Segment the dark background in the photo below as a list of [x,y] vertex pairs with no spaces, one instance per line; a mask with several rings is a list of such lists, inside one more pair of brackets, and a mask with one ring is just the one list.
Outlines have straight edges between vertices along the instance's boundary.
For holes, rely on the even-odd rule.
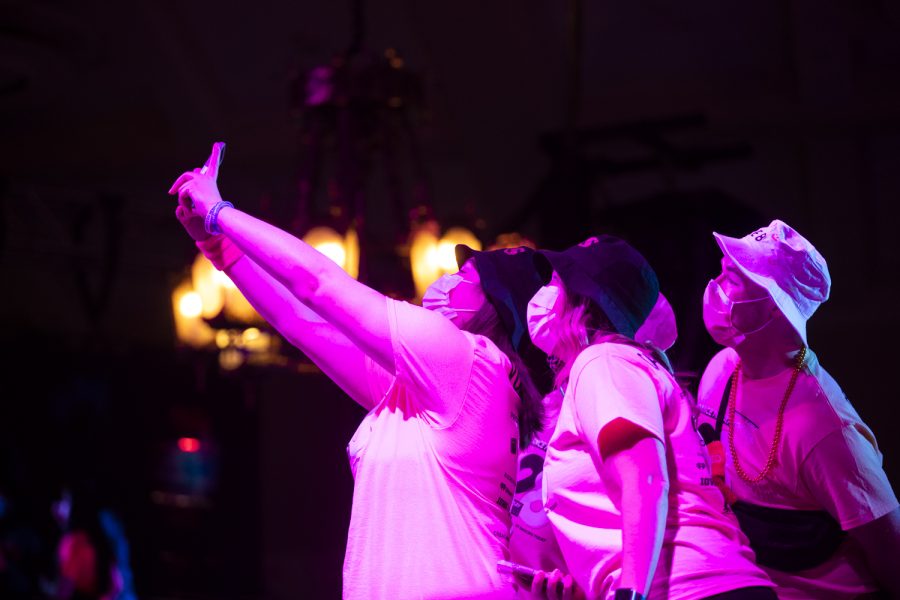
[[[213,354],[177,348],[169,297],[196,253],[172,215],[175,202],[164,192],[181,171],[201,165],[214,139],[229,142],[219,185],[227,199],[285,225],[297,210],[297,178],[309,161],[301,143],[304,116],[296,111],[296,79],[352,45],[355,13],[361,57],[380,57],[389,46],[398,50],[408,71],[420,77],[422,95],[407,112],[418,146],[394,158],[406,174],[423,164],[428,198],[440,223],[470,222],[487,244],[500,232],[517,231],[548,247],[562,247],[596,231],[616,232],[631,239],[655,265],[678,314],[681,337],[673,355],[680,370],[698,371],[714,350],[699,321],[701,290],[718,269],[712,230],[739,236],[781,217],[811,240],[829,261],[833,295],[810,323],[810,344],[879,438],[892,482],[900,479],[896,384],[900,251],[896,231],[900,177],[900,7],[886,0],[761,0],[753,2],[412,2],[184,2],[144,0],[115,2],[0,2],[0,266],[3,357],[0,389],[0,485],[39,519],[60,482],[80,482],[121,515],[131,542],[136,583],[143,598],[258,598],[337,597],[352,485],[343,450],[362,413],[317,372],[251,367],[222,373]],[[406,213],[424,195],[412,179],[391,187],[383,143],[364,150],[372,159],[364,188],[369,282],[381,289],[401,289],[409,274],[393,248],[406,231]],[[209,440],[208,468],[216,478],[208,507],[180,508],[156,501],[173,441],[186,434]],[[324,211],[323,190],[313,215]],[[332,152],[323,172],[339,162]]]

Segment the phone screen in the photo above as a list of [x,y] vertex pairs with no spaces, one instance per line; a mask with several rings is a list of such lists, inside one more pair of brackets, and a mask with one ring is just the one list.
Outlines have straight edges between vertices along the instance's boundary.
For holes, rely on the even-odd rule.
[[531,587],[535,574],[535,570],[529,567],[508,561],[501,560],[497,562],[497,570],[502,574],[513,576],[521,583],[528,588]]

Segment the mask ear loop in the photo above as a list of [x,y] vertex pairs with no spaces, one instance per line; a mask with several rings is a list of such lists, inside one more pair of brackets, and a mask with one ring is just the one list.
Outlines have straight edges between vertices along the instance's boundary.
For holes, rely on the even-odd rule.
[[734,306],[747,303],[753,303],[764,300],[772,300],[768,295],[762,298],[744,301],[733,302],[730,312],[730,319],[733,327],[744,336],[752,335],[761,331],[774,321],[775,312],[778,310],[774,301],[772,301],[772,306],[767,319],[758,327],[750,331],[742,331],[734,325],[733,318]]

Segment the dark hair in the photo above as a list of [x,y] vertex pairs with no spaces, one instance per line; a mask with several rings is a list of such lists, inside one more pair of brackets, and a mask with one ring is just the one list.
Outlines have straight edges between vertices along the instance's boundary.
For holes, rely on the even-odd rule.
[[522,358],[514,348],[496,310],[490,302],[485,301],[482,306],[461,329],[477,335],[481,335],[491,340],[510,360],[513,370],[512,382],[520,400],[518,418],[520,439],[519,444],[522,449],[528,447],[534,434],[543,430],[543,397],[534,382],[530,372]]

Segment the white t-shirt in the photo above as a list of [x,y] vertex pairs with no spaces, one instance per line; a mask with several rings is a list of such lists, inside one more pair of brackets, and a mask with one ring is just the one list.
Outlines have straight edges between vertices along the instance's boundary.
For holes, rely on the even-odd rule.
[[563,396],[558,389],[553,391],[544,398],[544,418],[545,428],[534,435],[529,447],[520,451],[518,463],[518,476],[511,511],[511,525],[509,545],[510,560],[521,565],[548,571],[558,568],[565,571],[565,563],[543,504],[542,492],[543,469],[548,443],[555,427]]
[[602,343],[585,348],[574,362],[557,426],[548,449],[543,475],[545,504],[568,567],[589,598],[611,598],[620,583],[622,552],[621,512],[613,503],[600,476],[604,464],[598,448],[598,435],[607,424],[622,417],[660,439],[665,446],[670,487],[666,528],[661,554],[649,594],[651,598],[696,599],[746,587],[772,585],[753,561],[753,554],[735,521],[722,513],[723,498],[711,481],[708,455],[695,428],[693,407],[672,376],[648,354],[635,347],[616,343]]
[[[872,432],[862,421],[834,379],[820,366],[814,353],[808,351],[805,369],[800,374],[785,410],[782,440],[776,466],[765,480],[754,485],[744,482],[735,472],[728,441],[731,424],[727,417],[721,434],[726,455],[726,480],[738,498],[754,504],[787,509],[828,511],[847,530],[866,524],[896,509],[898,502],[882,468],[882,457]],[[772,377],[754,380],[742,376],[736,398],[735,445],[742,468],[753,476],[764,467],[770,451],[779,408],[793,371],[789,368]],[[877,589],[859,549],[849,536],[831,559],[814,569],[792,574],[766,569],[777,586],[780,598],[852,598]],[[714,425],[726,385],[739,359],[734,349],[724,349],[713,358],[703,375],[698,394],[701,419]]]
[[387,300],[396,372],[392,376],[372,362],[365,376],[376,404],[360,425],[347,448],[355,483],[343,577],[344,599],[388,600],[472,598],[479,599],[510,598],[514,591],[496,571],[496,561],[508,558],[509,505],[512,499],[518,437],[517,416],[519,399],[508,378],[512,367],[507,357],[487,338],[456,330],[467,343],[448,343],[445,324],[441,315],[403,302]]

